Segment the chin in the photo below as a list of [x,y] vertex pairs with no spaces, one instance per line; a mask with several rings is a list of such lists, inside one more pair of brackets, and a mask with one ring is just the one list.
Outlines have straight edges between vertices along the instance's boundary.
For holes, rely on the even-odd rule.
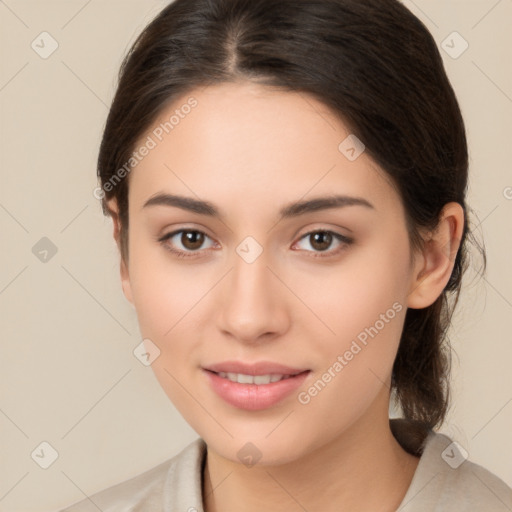
[[249,468],[255,466],[276,466],[295,462],[295,461],[308,453],[308,447],[304,441],[304,435],[298,432],[296,436],[289,432],[283,430],[278,436],[275,432],[268,436],[268,428],[264,433],[252,429],[253,436],[250,431],[245,435],[236,435],[232,438],[226,435],[222,440],[217,436],[200,435],[206,442],[210,450],[233,463],[245,465]]

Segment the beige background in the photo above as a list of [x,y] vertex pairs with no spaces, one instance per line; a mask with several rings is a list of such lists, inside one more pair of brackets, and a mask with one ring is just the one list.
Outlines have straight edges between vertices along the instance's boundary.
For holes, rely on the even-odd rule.
[[[96,186],[95,163],[102,130],[122,56],[146,23],[167,3],[155,0],[72,0],[52,1],[0,0],[0,107],[1,111],[0,188],[0,299],[2,354],[0,361],[0,512],[53,511],[148,469],[172,456],[197,437],[164,395],[149,367],[143,366],[131,353],[140,340],[134,310],[122,294],[110,220],[105,219],[92,192]],[[512,486],[512,341],[510,336],[512,311],[512,177],[510,159],[512,106],[511,39],[512,0],[406,0],[406,5],[426,23],[439,45],[455,30],[469,43],[469,48],[456,60],[441,50],[466,120],[471,154],[471,202],[488,249],[489,265],[487,277],[469,284],[451,334],[455,350],[452,409],[443,430],[465,447],[471,460],[485,466]],[[43,30],[49,32],[60,46],[45,60],[30,46]],[[31,250],[42,237],[50,238],[58,252],[44,264]],[[39,444],[46,440],[59,454],[49,469],[42,469],[34,460],[43,460]]]

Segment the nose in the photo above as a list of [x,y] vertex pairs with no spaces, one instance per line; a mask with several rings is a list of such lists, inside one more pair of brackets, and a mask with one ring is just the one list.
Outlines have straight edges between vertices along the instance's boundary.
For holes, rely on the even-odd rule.
[[269,268],[263,252],[253,263],[248,263],[236,255],[233,261],[233,268],[226,278],[221,295],[216,306],[218,310],[218,327],[225,334],[241,342],[254,344],[266,340],[270,340],[280,336],[288,329],[290,316],[287,307],[286,288],[276,276],[276,271]]

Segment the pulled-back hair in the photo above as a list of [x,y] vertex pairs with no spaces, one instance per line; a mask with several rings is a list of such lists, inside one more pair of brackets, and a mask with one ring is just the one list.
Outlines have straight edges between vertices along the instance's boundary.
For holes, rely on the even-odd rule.
[[449,401],[450,348],[446,334],[460,291],[462,275],[467,266],[467,239],[475,240],[471,234],[465,200],[468,176],[468,154],[464,124],[456,97],[446,74],[436,43],[424,24],[397,0],[176,0],[165,8],[140,34],[122,63],[118,86],[106,124],[98,160],[98,174],[103,191],[102,206],[105,215],[113,215],[106,202],[115,197],[119,208],[121,257],[128,262],[128,176],[114,186],[105,186],[129,160],[136,143],[170,102],[197,87],[248,80],[285,90],[304,92],[325,104],[366,145],[366,153],[388,174],[403,200],[411,248],[422,248],[421,229],[432,230],[437,226],[443,206],[452,200],[463,206],[465,223],[452,274],[444,291],[432,305],[423,309],[408,309],[397,355],[392,372],[392,389],[406,419],[414,425],[421,436],[444,421]]

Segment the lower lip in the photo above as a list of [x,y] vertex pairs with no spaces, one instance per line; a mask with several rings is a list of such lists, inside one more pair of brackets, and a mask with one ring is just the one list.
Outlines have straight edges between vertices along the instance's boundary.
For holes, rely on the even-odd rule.
[[242,409],[255,411],[265,409],[278,403],[293,392],[295,390],[300,387],[309,373],[309,370],[295,376],[281,380],[277,382],[261,385],[236,383],[222,377],[211,371],[203,370],[206,374],[213,389],[219,396],[232,406]]

